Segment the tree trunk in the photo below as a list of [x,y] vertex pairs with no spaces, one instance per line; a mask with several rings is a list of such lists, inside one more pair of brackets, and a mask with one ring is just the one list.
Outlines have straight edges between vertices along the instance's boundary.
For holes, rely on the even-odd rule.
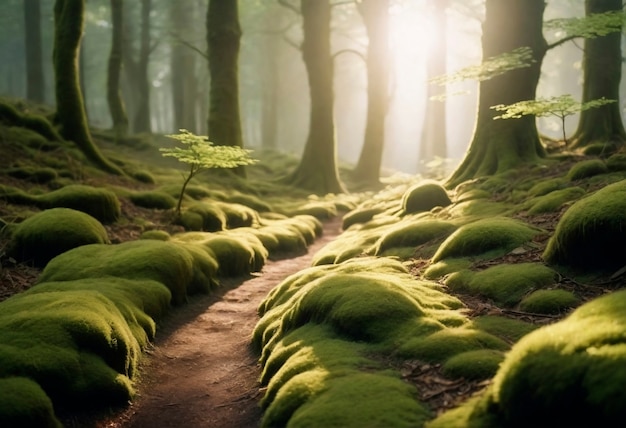
[[56,119],[60,126],[61,135],[66,139],[74,142],[90,161],[100,168],[108,172],[123,175],[122,171],[114,165],[105,159],[93,142],[88,128],[81,90],[79,86],[78,65],[78,53],[83,30],[85,0],[56,0],[54,10],[55,28],[54,37],[53,61],[55,73],[55,85],[57,109],[56,114]]
[[[207,34],[210,82],[210,99],[208,123],[208,132],[210,141],[217,145],[238,146],[243,148],[243,140],[240,115],[238,71],[238,58],[240,45],[241,31],[238,16],[238,5],[237,0],[210,0],[207,15]],[[245,176],[245,170],[242,166],[235,169],[236,173],[241,176]]]
[[525,116],[518,119],[492,120],[498,113],[489,107],[500,104],[510,105],[516,102],[535,99],[541,64],[548,46],[542,34],[542,22],[545,5],[544,0],[487,0],[482,40],[483,58],[495,56],[522,47],[532,48],[534,62],[527,67],[514,70],[481,82],[479,89],[479,104],[474,134],[468,151],[463,161],[448,180],[447,185],[454,186],[466,180],[502,172],[536,160],[545,154],[538,135],[535,116]]
[[[437,158],[445,159],[447,155],[446,114],[446,100],[433,100],[429,98],[438,95],[442,92],[441,87],[427,83],[426,108],[420,145],[419,159],[422,164],[421,170],[426,170],[425,163]],[[437,0],[430,9],[433,27],[436,32],[429,48],[427,67],[427,80],[439,76],[445,75],[447,71],[447,25],[446,10],[449,5],[449,0]]]
[[123,102],[121,97],[119,84],[122,63],[123,35],[122,31],[123,25],[123,0],[111,0],[112,32],[112,39],[111,48],[108,65],[107,84],[107,98],[109,109],[111,115],[115,137],[118,142],[125,137],[128,131],[128,120]]
[[27,99],[39,102],[44,102],[45,98],[45,85],[42,56],[41,21],[41,0],[24,0],[25,40],[27,90]]
[[388,52],[389,0],[364,0],[357,6],[366,27],[369,40],[367,57],[368,97],[368,104],[366,126],[363,146],[356,166],[353,172],[354,179],[369,184],[378,184],[382,160],[385,132],[385,121],[387,113],[389,96],[388,91]]
[[[587,102],[604,97],[618,102],[583,111],[581,113],[577,130],[571,140],[571,148],[585,147],[593,143],[603,143],[610,142],[623,146],[626,140],[626,136],[620,112],[619,91],[621,76],[622,59],[621,44],[622,32],[615,32],[604,36],[585,40],[583,59],[583,87],[582,104]],[[586,15],[622,10],[622,0],[585,0],[585,7]]]
[[195,10],[196,4],[174,0],[171,4],[171,18],[174,29],[174,40],[171,46],[170,65],[171,63],[172,94],[174,117],[173,127],[175,131],[182,128],[195,133],[198,132],[196,123],[197,81],[195,74],[195,62],[196,54],[187,47],[182,45],[179,41],[184,40],[184,34],[192,31],[190,27],[194,21]]
[[[262,91],[261,123],[262,141],[262,147],[268,149],[277,149],[279,88],[281,70],[278,63],[281,55],[282,34],[269,34],[264,37],[264,45],[265,55],[261,56],[263,76]],[[282,28],[285,21],[284,16],[281,9],[278,13],[275,7],[266,7],[263,15],[264,23],[269,28],[273,25],[278,28]]]
[[303,155],[297,168],[285,181],[290,184],[313,192],[317,194],[340,193],[345,191],[339,179],[336,160],[337,156],[333,112],[333,62],[330,51],[330,22],[331,8],[328,0],[301,0],[301,8],[303,19],[303,28],[304,38],[302,46],[303,59],[306,67],[309,85],[311,106],[310,111],[309,133],[305,146]]
[[135,132],[144,132],[151,133],[150,92],[149,69],[148,71],[150,53],[152,49],[151,45],[150,30],[150,15],[152,7],[152,0],[141,0],[141,24],[140,43],[139,58],[137,64],[137,91],[138,95],[137,99],[138,103],[134,119],[134,124],[133,128]]

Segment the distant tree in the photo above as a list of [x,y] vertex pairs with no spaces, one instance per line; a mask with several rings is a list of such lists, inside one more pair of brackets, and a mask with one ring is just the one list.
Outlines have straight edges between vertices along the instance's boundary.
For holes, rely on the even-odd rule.
[[27,92],[27,98],[34,101],[44,102],[45,85],[42,55],[41,16],[41,0],[24,0],[23,6],[25,29],[26,76]]
[[[241,125],[239,99],[238,64],[238,58],[242,33],[238,16],[238,0],[209,0],[206,23],[210,80],[210,99],[208,123],[208,131],[211,141],[217,145],[244,147]],[[240,166],[235,170],[238,175],[242,176],[246,175],[244,167]]]
[[112,24],[112,39],[108,65],[107,82],[107,98],[109,109],[111,115],[115,137],[117,141],[121,140],[128,132],[128,119],[123,101],[120,92],[120,77],[122,62],[123,40],[123,0],[110,0]]
[[[619,16],[611,21],[618,26],[620,31],[613,31],[608,34],[585,39],[583,59],[583,88],[582,103],[602,98],[617,100],[619,96],[619,89],[622,69],[621,30],[623,20]],[[601,142],[611,142],[622,146],[626,141],[626,133],[622,121],[619,103],[610,103],[600,107],[582,111],[577,130],[571,139],[573,147],[584,147],[592,143]],[[622,0],[585,0],[585,7],[586,16],[616,12],[622,13]],[[604,25],[612,23],[604,19]],[[611,15],[604,15],[605,18],[611,19]],[[600,19],[603,15],[596,15]],[[598,24],[602,27],[602,20]]]
[[[438,95],[436,87],[430,83],[427,87],[427,101],[420,144],[419,159],[424,165],[434,159],[445,159],[447,155],[446,110],[445,98],[437,101],[430,99]],[[427,70],[427,76],[429,80],[437,76],[446,74],[447,70],[447,21],[446,12],[451,0],[438,0],[430,4],[429,17],[432,23],[432,29],[436,33],[428,36],[433,40],[428,53]]]
[[339,177],[337,166],[337,153],[333,112],[333,61],[330,48],[330,28],[331,8],[329,0],[301,0],[301,12],[303,20],[303,34],[302,53],[307,72],[309,85],[311,106],[310,111],[309,132],[302,157],[298,166],[286,179],[286,183],[308,190],[317,194],[340,193],[345,191]]
[[497,113],[490,106],[503,104],[508,105],[522,101],[535,99],[541,64],[549,45],[543,37],[543,14],[545,6],[545,0],[486,0],[486,16],[483,25],[482,48],[485,59],[508,53],[521,48],[530,48],[531,62],[507,72],[487,79],[480,82],[478,111],[474,133],[469,149],[464,159],[449,179],[447,184],[452,186],[475,177],[494,174],[543,157],[545,153],[538,135],[535,118],[531,116],[525,116],[519,119],[507,121],[493,119]]
[[78,66],[78,55],[83,29],[85,0],[56,0],[54,7],[54,37],[53,60],[55,75],[55,88],[57,109],[55,118],[60,127],[61,135],[66,139],[74,142],[78,147],[93,164],[108,172],[120,175],[124,173],[104,157],[93,142],[88,128],[82,95],[79,85]]
[[356,180],[367,183],[379,183],[380,170],[382,162],[385,132],[385,122],[387,114],[389,98],[388,89],[389,39],[389,0],[363,0],[357,3],[358,10],[361,15],[366,28],[369,40],[367,55],[367,87],[368,101],[366,126],[364,142],[357,164],[353,172],[353,176]]

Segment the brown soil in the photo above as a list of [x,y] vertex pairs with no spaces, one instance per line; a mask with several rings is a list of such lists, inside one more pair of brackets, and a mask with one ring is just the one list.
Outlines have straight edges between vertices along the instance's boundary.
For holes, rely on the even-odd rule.
[[341,221],[337,218],[326,223],[323,236],[313,244],[305,255],[268,262],[260,273],[251,277],[225,281],[223,292],[194,299],[168,317],[158,331],[156,339],[142,364],[140,380],[137,385],[138,396],[128,408],[103,420],[89,421],[75,416],[65,422],[66,426],[107,428],[122,427],[146,428],[187,427],[244,427],[248,428],[258,426],[262,415],[258,402],[262,395],[258,380],[260,372],[257,356],[250,346],[251,334],[258,320],[257,307],[270,290],[288,276],[310,266],[313,254],[340,233]]

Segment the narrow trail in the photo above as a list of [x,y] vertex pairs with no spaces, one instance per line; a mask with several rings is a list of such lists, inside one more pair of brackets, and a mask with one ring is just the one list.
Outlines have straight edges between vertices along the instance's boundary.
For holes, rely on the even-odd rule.
[[188,305],[175,311],[160,327],[154,344],[142,364],[140,380],[137,385],[138,394],[134,402],[122,412],[98,424],[97,427],[167,428],[174,427],[250,428],[258,426],[262,415],[258,403],[262,395],[257,381],[260,374],[260,367],[250,345],[251,334],[258,320],[257,307],[270,290],[288,276],[310,266],[313,255],[340,233],[341,219],[337,218],[324,223],[324,234],[309,247],[307,254],[293,258],[267,262],[261,273],[249,278],[225,281],[224,291],[207,296],[192,299]]

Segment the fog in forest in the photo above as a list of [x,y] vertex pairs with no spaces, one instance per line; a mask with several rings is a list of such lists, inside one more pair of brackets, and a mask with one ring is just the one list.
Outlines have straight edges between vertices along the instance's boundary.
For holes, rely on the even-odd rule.
[[[451,1],[446,13],[447,27],[447,43],[445,48],[436,45],[437,29],[433,28],[432,9],[426,0],[398,0],[391,3],[389,30],[389,108],[386,123],[383,171],[419,172],[431,159],[420,159],[425,110],[428,104],[443,102],[428,99],[427,59],[431,48],[446,56],[447,73],[452,73],[461,68],[481,62],[481,38],[482,1]],[[270,146],[299,157],[307,137],[309,114],[309,96],[306,72],[298,46],[302,39],[301,17],[274,1],[240,0],[240,18],[243,34],[240,56],[240,96],[245,147],[256,149]],[[189,11],[182,25],[173,23],[171,0],[152,0],[151,51],[149,64],[152,133],[172,133],[184,125],[175,123],[172,106],[172,54],[177,52],[194,58],[182,78],[194,81],[195,133],[206,134],[208,75],[206,59],[203,54],[206,50],[206,0],[183,0]],[[333,7],[332,30],[332,50],[339,53],[335,58],[335,114],[339,162],[355,164],[363,143],[367,105],[365,51],[368,41],[362,18],[353,4]],[[111,28],[109,2],[104,0],[88,0],[80,69],[89,120],[93,127],[109,128],[111,123],[106,100],[106,77]],[[0,96],[26,98],[22,0],[3,0],[0,4],[0,56],[4,59],[0,65]],[[467,150],[474,127],[478,82],[468,81],[435,88],[446,98],[446,146],[451,169]],[[572,43],[567,43],[549,52],[544,62],[537,97],[571,94],[579,99],[581,90],[581,48]],[[47,104],[53,102],[51,53],[53,25],[53,0],[42,0],[42,30]],[[549,1],[544,18],[583,16],[583,1]],[[125,4],[131,40],[124,47],[136,51],[140,1]],[[275,107],[275,142],[264,141],[264,126],[270,105]],[[540,133],[557,138],[561,130],[557,119],[539,119]],[[568,132],[574,129],[578,118],[574,116],[567,119]],[[127,107],[132,110],[132,103],[127,101]]]

